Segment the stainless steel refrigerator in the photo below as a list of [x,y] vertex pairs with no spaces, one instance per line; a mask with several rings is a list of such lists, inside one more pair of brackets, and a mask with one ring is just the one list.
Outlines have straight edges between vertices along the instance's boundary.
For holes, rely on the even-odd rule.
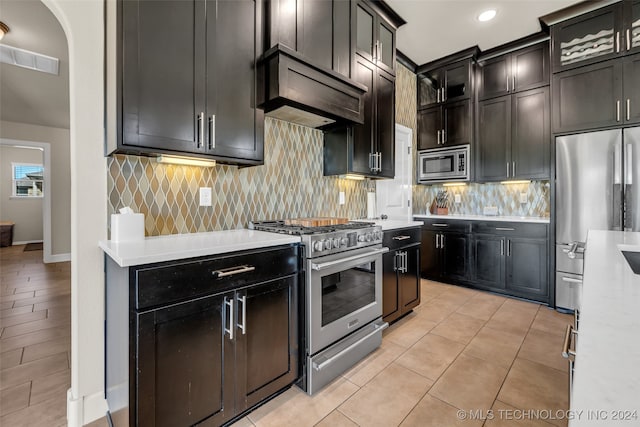
[[640,231],[640,207],[637,202],[640,198],[640,127],[620,129],[570,135],[556,138],[556,196],[556,306],[572,310],[579,308],[582,282],[584,246],[589,229]]

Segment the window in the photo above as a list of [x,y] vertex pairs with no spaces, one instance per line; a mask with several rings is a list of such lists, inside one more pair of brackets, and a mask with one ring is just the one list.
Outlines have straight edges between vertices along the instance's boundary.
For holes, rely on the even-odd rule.
[[43,197],[43,175],[44,169],[42,164],[30,164],[12,163],[13,191],[13,197]]

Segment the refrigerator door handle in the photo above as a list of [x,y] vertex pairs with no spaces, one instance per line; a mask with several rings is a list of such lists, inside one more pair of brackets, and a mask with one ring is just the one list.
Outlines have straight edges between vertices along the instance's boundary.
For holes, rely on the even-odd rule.
[[633,185],[633,145],[627,142],[625,149],[625,185]]
[[614,185],[618,185],[622,184],[622,175],[621,171],[622,167],[622,158],[621,145],[616,143],[614,150]]
[[634,174],[633,166],[633,144],[627,142],[625,149],[625,181],[623,199],[624,229],[627,231],[634,231],[633,202],[633,172]]

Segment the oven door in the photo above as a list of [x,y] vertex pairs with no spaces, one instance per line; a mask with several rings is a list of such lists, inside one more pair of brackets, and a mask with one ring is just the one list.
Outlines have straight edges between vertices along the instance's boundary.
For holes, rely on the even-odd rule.
[[388,252],[388,248],[376,245],[337,254],[308,260],[307,299],[309,354],[314,354],[382,316],[382,254]]

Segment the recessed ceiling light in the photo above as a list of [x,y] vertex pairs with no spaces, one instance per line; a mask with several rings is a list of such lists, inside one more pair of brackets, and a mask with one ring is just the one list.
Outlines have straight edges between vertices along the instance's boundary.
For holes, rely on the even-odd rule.
[[497,12],[495,9],[491,9],[484,11],[478,15],[477,20],[478,18],[478,21],[484,22],[488,21],[492,19],[496,16]]

